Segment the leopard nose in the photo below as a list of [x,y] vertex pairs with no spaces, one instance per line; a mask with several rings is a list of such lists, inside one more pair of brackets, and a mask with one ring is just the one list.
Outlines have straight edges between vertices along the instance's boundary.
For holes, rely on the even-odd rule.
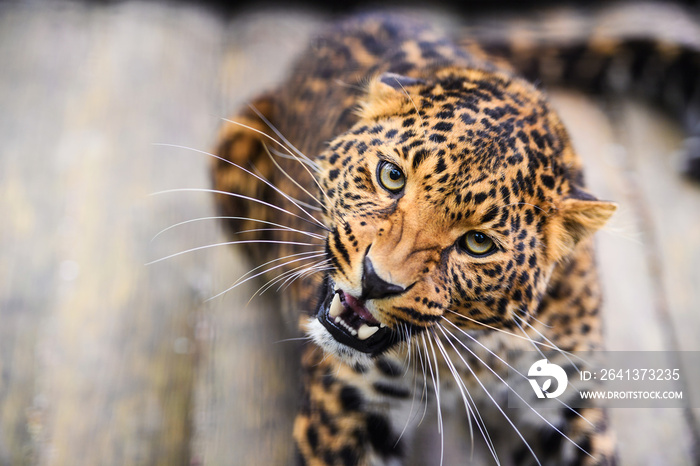
[[364,267],[362,279],[362,294],[361,299],[365,300],[370,299],[380,299],[400,294],[406,291],[406,288],[387,282],[378,276],[368,255],[366,255],[363,263]]

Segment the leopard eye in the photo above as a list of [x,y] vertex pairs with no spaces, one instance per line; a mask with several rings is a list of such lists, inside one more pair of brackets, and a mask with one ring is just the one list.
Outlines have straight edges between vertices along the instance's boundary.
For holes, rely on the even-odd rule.
[[459,246],[474,256],[484,256],[494,251],[496,246],[492,239],[485,234],[477,231],[470,231],[459,239]]
[[384,188],[393,193],[397,193],[404,188],[406,181],[406,177],[399,167],[389,162],[381,162],[378,166],[378,171],[377,176],[380,183]]

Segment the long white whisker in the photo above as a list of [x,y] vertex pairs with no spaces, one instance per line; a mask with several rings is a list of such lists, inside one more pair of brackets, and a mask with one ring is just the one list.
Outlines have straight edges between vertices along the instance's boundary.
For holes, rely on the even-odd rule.
[[288,279],[287,283],[282,284],[277,290],[287,289],[293,282],[306,276],[316,273],[335,269],[335,267],[327,263],[330,261],[326,261],[310,267],[305,270],[299,272],[294,276]]
[[[300,276],[294,279],[295,280],[307,277],[317,273],[335,270],[335,266],[326,266],[319,268],[315,268],[306,272],[305,272]],[[292,284],[287,284],[285,288],[287,288]]]
[[181,188],[177,189],[173,189],[156,192],[150,195],[158,195],[176,192],[205,192],[215,194],[220,194],[247,200],[261,204],[292,216],[311,224],[318,226],[327,231],[332,231],[314,217],[310,217],[316,222],[314,223],[305,218],[291,212],[285,209],[270,203],[251,197],[235,193],[223,191],[204,188]]
[[287,199],[321,227],[327,229],[325,225],[302,207],[297,204],[293,199],[277,187],[272,183],[255,174],[243,167],[229,160],[208,152],[180,145],[160,143],[154,144],[167,147],[179,148],[210,156],[227,163],[239,169],[261,181]]
[[266,144],[263,143],[263,146],[270,159],[276,167],[279,170],[294,184],[312,199],[317,202],[321,206],[323,206],[322,202],[315,196],[314,196],[292,177],[288,173],[287,171],[282,168],[272,155]]
[[578,366],[568,357],[566,353],[544,335],[536,328],[520,316],[514,314],[514,316],[522,321],[526,325],[532,329],[542,338],[554,347],[554,349],[564,356],[570,364],[572,364],[575,369],[579,372]]
[[[411,405],[409,409],[409,413],[406,419],[406,422],[394,445],[395,448],[405,433],[411,421],[416,400],[416,393],[417,371],[417,358],[413,358],[413,388],[411,401]],[[411,369],[410,365],[411,363],[411,349],[409,344],[407,351],[406,371],[404,372],[404,376],[406,375],[407,371]],[[410,342],[410,339],[405,341]]]
[[240,279],[238,280],[232,285],[230,287],[210,298],[206,301],[212,300],[255,278],[259,276],[270,272],[276,269],[287,266],[298,261],[314,259],[325,255],[325,252],[322,251],[315,254],[295,259],[275,266],[264,270],[256,274],[242,280]]
[[303,206],[309,210],[314,211],[319,213],[323,213],[323,209],[320,207],[311,204],[300,200],[296,198],[294,198],[295,200],[298,204]]
[[441,407],[440,394],[440,389],[439,372],[436,354],[429,335],[427,340],[430,344],[432,351],[435,367],[434,372],[432,363],[430,362],[430,358],[426,344],[425,332],[422,333],[423,344],[425,348],[427,358],[436,395],[436,401],[438,417],[438,432],[440,433],[441,443],[441,450],[440,465],[443,465],[444,455],[444,430]]
[[[474,446],[474,433],[472,423],[473,419],[486,443],[488,448],[497,464],[501,464],[494,445],[485,423],[474,400],[454,364],[449,357],[438,335],[434,334],[435,341],[445,361],[457,384],[468,415],[471,444],[471,452],[473,460]],[[446,335],[445,336],[447,341],[456,352],[457,350]],[[437,324],[438,328],[445,334],[441,324]]]
[[[485,393],[504,417],[524,443],[527,449],[529,450],[537,464],[541,466],[541,463],[530,445],[515,424],[507,415],[501,406],[493,397],[471,367],[464,358],[458,351],[457,355],[472,375],[474,379],[480,386]],[[453,339],[459,343],[474,357],[491,372],[514,393],[517,394],[491,367],[482,360],[470,349],[454,335],[446,329],[444,328],[446,338],[450,335]],[[531,408],[535,413],[539,415],[533,408]],[[550,425],[552,424],[547,421]]]
[[305,336],[303,337],[295,337],[283,339],[282,339],[272,343],[274,344],[283,343],[295,341],[311,341],[314,339],[313,338],[309,336]]
[[284,148],[289,148],[295,152],[296,156],[288,151],[291,155],[298,159],[299,157],[309,163],[317,166],[316,162],[311,159],[292,144],[256,107],[251,104],[248,105],[264,123],[274,132],[276,136],[280,138],[284,144],[279,144],[279,142],[270,137],[270,139],[274,141]]
[[201,217],[180,222],[170,226],[160,231],[151,238],[151,243],[162,234],[172,229],[187,224],[207,220],[243,220],[267,224],[280,227],[286,230],[293,231],[313,236],[319,239],[325,239],[324,236],[313,233],[295,229],[286,225],[279,224],[263,220],[246,217],[220,216],[210,216],[206,217]]
[[326,265],[329,260],[322,263],[311,266],[306,269],[301,271],[289,278],[283,283],[278,287],[277,291],[288,288],[292,283],[298,279],[302,278],[303,276],[318,272],[329,270],[333,270],[335,267]]
[[[554,346],[541,342],[535,341],[529,338],[526,338],[522,336],[484,323],[477,320],[461,314],[452,310],[446,309],[446,311],[456,315],[460,317],[495,331],[520,339],[532,342],[538,345],[555,350],[559,349],[555,346]],[[464,333],[464,330],[458,327],[457,328],[460,332]]]
[[523,335],[530,339],[530,342],[535,349],[540,355],[541,357],[546,359],[546,357],[539,347],[535,343],[520,324],[517,319],[513,319],[513,321],[521,331]]
[[474,441],[472,421],[473,415],[470,404],[468,403],[467,396],[469,392],[464,384],[464,382],[456,370],[451,360],[438,336],[435,334],[433,329],[431,329],[431,333],[435,341],[436,345],[456,383],[466,410],[468,421],[470,434],[471,450],[473,456],[474,445]]
[[[470,335],[462,329],[457,326],[452,322],[447,319],[443,315],[443,320],[449,323],[454,329],[467,337],[476,343],[487,351],[495,357],[501,362],[506,365],[514,371],[523,378],[527,378],[523,374],[516,369],[511,366],[502,358],[497,354],[487,347],[480,342],[474,337]],[[465,344],[460,341],[461,346]]]
[[[567,356],[563,350],[559,349],[557,345],[556,345],[548,339],[534,327],[530,323],[516,315],[515,317],[519,318],[520,320],[531,328],[536,332],[542,337],[554,345],[558,352],[564,356],[570,364],[574,367],[576,371],[580,372],[580,370],[576,364]],[[587,422],[592,425],[593,424],[578,413],[578,412],[570,407],[564,402],[557,398],[555,399],[572,412],[575,413]],[[578,390],[574,384],[570,380],[567,384],[577,390]],[[514,321],[521,329],[525,334],[525,331],[515,319]],[[545,359],[549,359],[540,351],[539,352],[541,357]],[[586,363],[586,361],[579,357],[584,363]],[[533,345],[534,347],[534,340]]]
[[[290,197],[296,201],[299,204],[310,210],[322,213],[323,209],[318,206],[303,201],[297,198],[290,195]],[[265,145],[266,149],[274,154],[279,157],[282,157],[294,159],[287,155],[275,150],[274,148],[270,148]],[[268,178],[264,177],[257,167],[253,165],[252,170],[262,178],[266,179]],[[318,203],[318,199],[314,197],[316,196],[311,196],[317,201]]]
[[[558,398],[555,398],[556,401],[571,412],[590,425],[593,426],[593,423],[587,419],[576,410],[571,407],[566,403]],[[531,339],[533,346],[540,354],[543,358],[547,359],[546,357],[539,349],[534,343],[536,342]],[[512,370],[522,377],[524,379],[528,379],[523,374],[516,370],[510,365],[506,363],[509,367]],[[519,324],[515,321],[519,328],[526,334],[524,330]],[[575,386],[570,382],[568,384],[575,388]],[[574,363],[570,361],[572,365]]]
[[263,285],[252,295],[251,300],[257,295],[262,295],[273,286],[277,283],[281,282],[287,277],[294,274],[294,273],[303,268],[307,266],[305,265],[298,266],[282,273],[278,276],[271,279]]
[[283,227],[281,228],[260,228],[237,231],[236,233],[233,233],[237,235],[240,234],[256,232],[264,232],[281,231],[301,234],[307,236],[311,237],[315,239],[319,239],[324,240],[325,238],[323,236],[291,228]]
[[[257,295],[262,295],[273,286],[278,283],[284,280],[288,277],[310,265],[308,264],[303,264],[280,274],[280,275],[274,278],[269,280],[266,284],[263,285],[251,296],[250,301]],[[311,265],[318,264],[323,261],[319,261]]]
[[[315,183],[330,205],[330,200],[327,196],[324,190],[315,176],[303,161],[311,163],[318,166],[315,162],[294,146],[267,118],[253,106],[251,105],[252,109],[258,116],[287,146],[280,144],[280,147],[286,149],[289,154],[297,159],[300,164],[307,172],[311,176]],[[290,151],[287,147],[292,149],[294,153]],[[295,156],[295,152],[299,156]]]
[[407,360],[405,364],[406,368],[404,376],[410,368],[412,354],[411,341],[411,332],[409,328],[405,323],[401,323],[401,327],[404,335],[404,341],[406,345],[407,349]]
[[[302,274],[309,271],[314,272],[322,271],[314,268],[315,267],[322,267],[331,260],[329,259],[323,261],[319,261],[313,264],[304,264],[281,274],[277,277],[269,281],[255,292],[249,301],[259,294],[262,295],[276,284],[284,280],[278,289],[278,291],[290,280],[294,281],[295,279],[299,278],[301,273]],[[331,270],[335,267],[329,267],[326,269],[321,270]]]
[[[278,144],[280,143],[269,135],[257,129],[235,121],[224,119],[224,121],[249,129],[269,139]],[[275,133],[279,137],[295,150],[294,146],[285,139],[279,132],[258,110],[253,107],[251,107],[256,113]],[[328,201],[330,206],[330,200],[322,187],[316,178],[305,164],[301,162],[299,162],[310,175],[315,183],[319,188],[320,191]],[[288,152],[288,153],[296,158],[296,156],[289,148],[281,144],[279,145]],[[310,160],[304,155],[299,152],[304,158]]]
[[324,252],[323,250],[316,250],[312,251],[308,251],[284,256],[273,259],[255,267],[247,272],[237,279],[234,283],[235,284],[239,282],[249,275],[262,268],[270,264],[292,258],[296,257],[307,256],[315,256],[316,254]]
[[276,156],[282,158],[303,163],[313,170],[318,173],[321,171],[320,167],[314,162],[309,159],[301,159],[297,157],[291,156],[281,151],[271,148],[271,152]]
[[552,328],[552,326],[544,323],[526,310],[525,310],[521,308],[516,309],[523,314],[525,316],[539,323],[543,326],[547,328]]
[[239,244],[260,243],[264,243],[285,244],[289,245],[312,246],[318,247],[320,244],[285,241],[267,240],[242,240],[240,241],[225,242],[219,243],[211,244],[190,249],[166,256],[150,262],[146,263],[147,266],[178,256],[189,253],[205,249],[222,246]]
[[[548,425],[576,447],[590,457],[593,458],[593,456],[582,448],[574,441],[566,435],[559,429],[546,419],[536,410],[518,393],[508,384],[503,379],[500,375],[496,372],[468,347],[458,338],[450,332],[450,334],[455,340],[457,342],[469,352],[500,380],[507,388],[530,408],[532,412],[545,421]],[[505,365],[522,377],[526,377],[514,368],[499,356],[480,342],[475,338],[465,332],[464,334],[474,342],[485,349],[499,360]],[[443,319],[455,328],[460,329],[455,324],[446,319]]]
[[[459,332],[464,334],[476,342],[490,353],[500,360],[505,365],[506,365],[523,379],[527,379],[527,377],[493,352],[480,343],[471,336],[466,334],[463,329],[459,328],[453,323],[443,317],[446,320]],[[573,413],[589,424],[593,425],[589,420],[584,417],[577,411],[561,400],[556,397],[556,401]],[[537,350],[538,348],[536,345],[537,341],[528,338],[528,340]],[[552,348],[561,352],[562,352],[555,344]],[[547,357],[542,352],[538,350],[543,359]],[[572,387],[576,388],[570,381],[569,383]]]
[[419,424],[422,423],[427,413],[427,407],[428,403],[427,394],[427,389],[428,385],[427,378],[427,373],[420,345],[416,341],[416,347],[417,353],[421,366],[423,377],[423,387],[421,395],[421,399],[425,399],[424,408]]

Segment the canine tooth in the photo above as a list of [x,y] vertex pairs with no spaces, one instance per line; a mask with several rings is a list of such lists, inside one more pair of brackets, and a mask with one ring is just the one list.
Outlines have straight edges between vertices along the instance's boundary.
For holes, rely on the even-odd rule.
[[340,315],[343,309],[343,306],[341,302],[340,295],[336,293],[332,301],[329,311],[329,315],[333,318],[334,318]]
[[366,324],[362,324],[358,330],[357,335],[359,339],[364,340],[368,338],[378,331],[379,329],[380,328],[374,326],[370,326]]
[[387,327],[384,323],[380,323],[380,328],[385,328]]

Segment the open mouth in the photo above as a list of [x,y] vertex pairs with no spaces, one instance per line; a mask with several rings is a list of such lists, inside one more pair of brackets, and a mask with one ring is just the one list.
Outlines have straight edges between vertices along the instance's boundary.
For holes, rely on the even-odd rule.
[[383,352],[398,340],[396,333],[376,320],[366,308],[363,301],[346,294],[341,290],[335,291],[331,290],[325,301],[320,307],[317,318],[337,341],[361,352],[374,355]]

